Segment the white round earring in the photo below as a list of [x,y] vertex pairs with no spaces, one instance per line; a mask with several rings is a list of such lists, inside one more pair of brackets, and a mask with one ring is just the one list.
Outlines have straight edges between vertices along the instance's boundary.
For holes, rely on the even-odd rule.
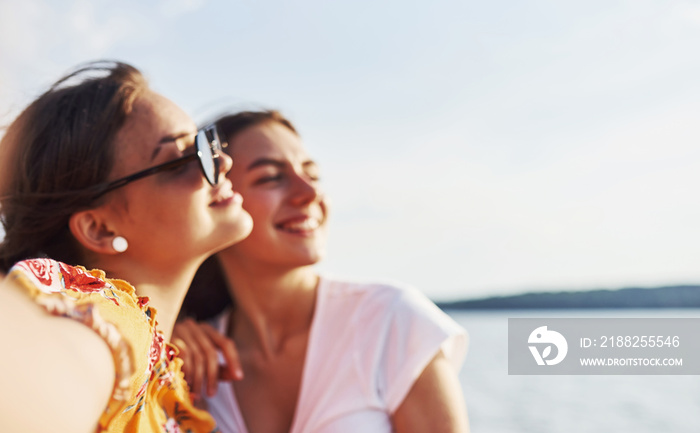
[[112,248],[117,252],[121,253],[126,251],[128,247],[128,243],[126,239],[124,237],[120,236],[115,236],[112,241]]

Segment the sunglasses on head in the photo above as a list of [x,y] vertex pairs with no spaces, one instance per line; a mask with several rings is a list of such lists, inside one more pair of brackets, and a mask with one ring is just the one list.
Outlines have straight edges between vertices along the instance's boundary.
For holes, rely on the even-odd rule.
[[222,145],[217,130],[216,125],[209,125],[199,130],[195,138],[195,146],[196,152],[144,170],[105,184],[99,187],[99,192],[95,195],[95,199],[109,192],[145,177],[164,171],[174,169],[197,159],[204,176],[209,183],[213,186],[218,184],[220,169],[219,154],[222,150]]

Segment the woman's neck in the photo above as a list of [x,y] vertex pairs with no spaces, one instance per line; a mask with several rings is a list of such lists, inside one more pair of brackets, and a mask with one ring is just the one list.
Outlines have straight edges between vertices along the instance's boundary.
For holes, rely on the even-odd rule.
[[96,268],[104,270],[109,278],[118,278],[126,281],[134,287],[137,295],[149,298],[149,305],[157,310],[156,318],[159,330],[163,333],[165,340],[169,340],[183,301],[198,266],[198,262],[192,262],[169,266],[160,270],[155,266],[133,263],[103,263],[103,268],[98,264]]
[[252,266],[248,262],[244,265],[233,259],[220,255],[219,259],[235,304],[235,308],[229,332],[236,339],[237,345],[252,347],[261,350],[265,353],[272,353],[282,349],[288,339],[309,332],[315,308],[316,296],[319,278],[311,266],[288,268],[273,268],[269,266]]

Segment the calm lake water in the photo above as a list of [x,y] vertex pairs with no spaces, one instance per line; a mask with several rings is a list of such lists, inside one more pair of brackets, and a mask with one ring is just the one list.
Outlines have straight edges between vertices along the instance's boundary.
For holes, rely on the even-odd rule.
[[635,317],[639,318],[684,317],[700,318],[700,309],[678,310],[568,310],[483,312],[465,311],[447,311],[449,315],[469,331],[470,345],[460,378],[468,407],[471,429],[475,433],[584,433],[601,432],[630,433],[700,433],[700,376],[595,376],[591,375],[545,376],[509,376],[507,372],[507,319],[519,317]]

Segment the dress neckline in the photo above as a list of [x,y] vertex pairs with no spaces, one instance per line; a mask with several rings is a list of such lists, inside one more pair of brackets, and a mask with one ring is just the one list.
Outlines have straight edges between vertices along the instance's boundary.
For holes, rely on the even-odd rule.
[[[315,350],[318,331],[317,327],[318,319],[324,306],[325,288],[326,283],[324,278],[319,275],[319,279],[316,291],[316,296],[313,314],[309,332],[309,336],[305,354],[304,364],[302,370],[300,389],[295,408],[289,433],[297,433],[302,422],[299,418],[300,412],[299,410],[303,405],[304,398],[308,391],[306,391],[309,386],[308,382],[310,373],[309,370],[309,361],[312,357]],[[230,397],[233,403],[232,413],[232,417],[240,433],[249,433],[246,423],[239,406],[234,388],[232,383],[227,383],[226,390],[230,393]],[[226,333],[229,328],[229,324],[231,316],[231,309],[224,312],[219,318],[217,325],[217,329],[221,332]]]

